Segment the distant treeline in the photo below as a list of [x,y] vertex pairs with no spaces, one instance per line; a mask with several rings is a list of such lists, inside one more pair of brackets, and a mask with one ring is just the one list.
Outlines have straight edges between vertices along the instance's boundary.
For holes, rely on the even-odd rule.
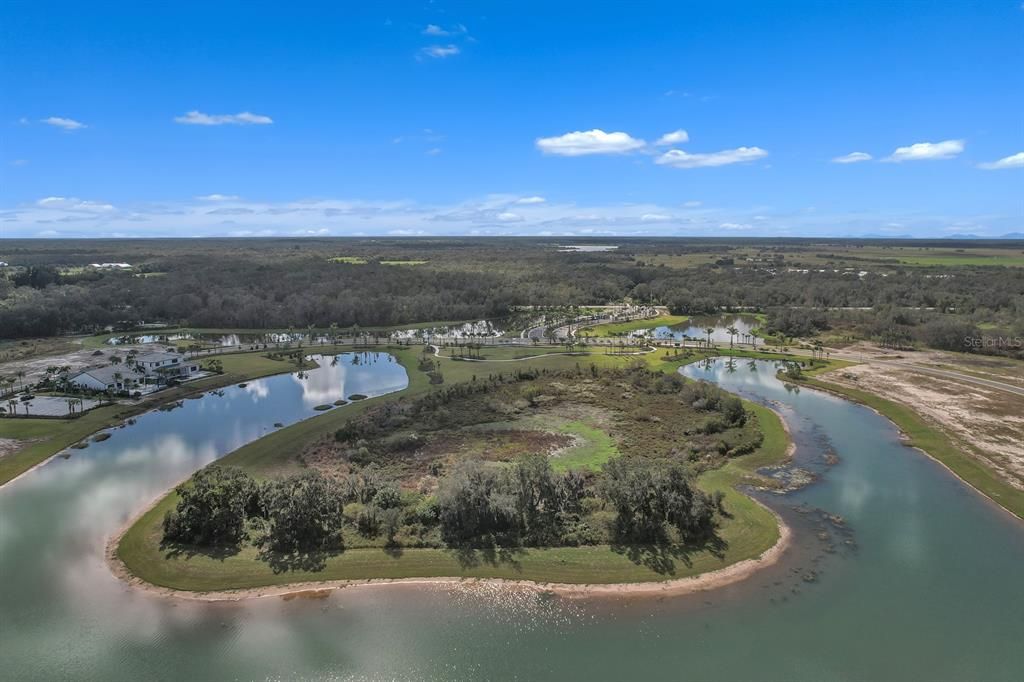
[[[620,241],[619,250],[604,252],[560,252],[552,241],[529,239],[425,239],[413,240],[339,239],[264,240],[9,241],[4,256],[19,267],[0,275],[0,337],[15,338],[92,331],[120,323],[163,322],[193,326],[252,328],[282,327],[373,326],[505,316],[513,306],[601,304],[630,297],[637,301],[665,304],[677,313],[692,314],[742,308],[766,311],[797,306],[804,310],[830,310],[825,325],[835,318],[834,308],[904,308],[921,310],[919,324],[944,314],[963,322],[997,324],[1001,330],[1019,335],[1024,314],[1024,268],[956,266],[939,269],[888,265],[886,273],[858,274],[790,268],[770,257],[755,265],[735,266],[727,255],[736,243],[650,240]],[[658,266],[652,254],[680,254],[712,253],[704,262],[686,267]],[[794,336],[822,327],[816,322],[799,324],[796,315],[773,322],[775,330]],[[809,246],[798,240],[767,245],[765,253],[782,256],[787,248],[803,251]],[[132,263],[131,272],[82,269],[89,262]],[[365,260],[365,265],[330,261],[339,256]],[[414,265],[385,264],[401,260],[428,262]]]

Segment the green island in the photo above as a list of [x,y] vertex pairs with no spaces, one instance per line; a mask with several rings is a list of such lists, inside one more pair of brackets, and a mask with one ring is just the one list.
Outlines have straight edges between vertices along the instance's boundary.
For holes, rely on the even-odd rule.
[[[119,539],[115,554],[130,574],[152,585],[184,591],[220,591],[310,582],[385,578],[480,577],[583,584],[648,582],[693,576],[759,556],[777,543],[780,532],[774,515],[735,487],[744,483],[771,485],[755,470],[785,459],[790,441],[779,418],[768,408],[742,401],[710,385],[681,379],[675,369],[706,356],[691,350],[681,354],[560,353],[540,346],[523,360],[523,349],[487,348],[488,360],[470,361],[435,357],[422,348],[392,347],[387,350],[408,369],[409,387],[402,392],[360,401],[277,430],[229,454],[169,494],[138,518]],[[662,491],[651,500],[638,490]]]

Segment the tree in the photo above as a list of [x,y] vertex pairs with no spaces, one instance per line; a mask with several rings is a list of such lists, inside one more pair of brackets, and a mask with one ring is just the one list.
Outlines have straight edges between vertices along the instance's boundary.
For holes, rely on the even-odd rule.
[[739,334],[738,330],[735,326],[731,326],[726,329],[729,334],[730,338],[730,348],[733,348],[733,340],[735,336]]
[[517,512],[515,502],[500,484],[498,472],[476,460],[463,460],[442,480],[437,493],[437,499],[442,536],[447,544],[460,545],[470,542],[482,542],[493,541],[493,536],[507,533],[514,528],[514,522]]
[[178,486],[176,492],[180,498],[174,511],[168,511],[163,520],[164,540],[203,546],[236,545],[244,538],[245,510],[256,487],[251,478],[240,469],[213,465],[205,468],[196,473],[190,481]]
[[706,539],[715,530],[715,513],[721,506],[721,497],[708,495],[696,487],[688,470],[680,464],[671,461],[619,457],[611,460],[604,466],[605,476],[602,486],[602,494],[616,511],[615,530],[620,540],[637,543],[660,542],[666,540],[668,528],[674,528],[680,542],[688,543]]
[[338,484],[314,470],[291,476],[275,483],[268,489],[266,505],[270,525],[268,537],[272,550],[289,553],[337,549],[343,546],[342,526],[343,522],[342,510],[343,500]]
[[714,327],[705,327],[704,331],[707,337],[707,345],[709,349],[711,346],[711,337],[715,330]]

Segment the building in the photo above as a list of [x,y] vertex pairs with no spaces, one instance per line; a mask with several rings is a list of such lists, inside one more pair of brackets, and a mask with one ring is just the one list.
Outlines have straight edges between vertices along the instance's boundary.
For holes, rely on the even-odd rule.
[[201,370],[197,362],[188,360],[178,353],[164,352],[152,352],[140,355],[122,364],[84,370],[69,380],[70,384],[98,391],[131,392],[144,386],[151,390],[172,380],[181,380],[190,378]]
[[146,376],[166,379],[175,378],[188,378],[200,370],[197,361],[188,361],[181,354],[168,352],[150,352],[135,357],[133,363],[134,367],[142,371]]
[[69,379],[69,384],[98,391],[131,391],[146,382],[146,375],[141,371],[121,365],[113,365],[104,367],[85,370]]

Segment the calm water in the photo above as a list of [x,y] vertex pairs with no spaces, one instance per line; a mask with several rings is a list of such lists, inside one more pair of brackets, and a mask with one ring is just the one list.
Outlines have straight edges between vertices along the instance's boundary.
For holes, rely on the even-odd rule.
[[711,341],[719,343],[728,343],[730,339],[727,329],[731,326],[736,328],[739,334],[733,337],[733,341],[737,343],[749,342],[743,337],[758,326],[758,321],[754,316],[729,314],[718,316],[703,316],[693,317],[683,324],[675,326],[659,326],[652,330],[651,334],[657,339],[681,341],[685,338],[692,339],[707,340],[708,336],[705,330],[711,326],[714,330],[711,335]]
[[[6,678],[120,680],[161,679],[716,679],[840,680],[845,679],[1018,679],[1024,664],[1024,526],[974,494],[924,456],[902,446],[889,423],[868,410],[810,391],[788,393],[767,363],[688,367],[685,374],[709,379],[755,399],[769,401],[784,413],[798,443],[797,466],[821,477],[817,482],[790,495],[768,499],[796,529],[797,541],[781,563],[736,586],[691,597],[661,600],[568,602],[514,590],[487,588],[472,592],[406,586],[349,589],[318,600],[277,598],[238,604],[200,604],[157,599],[122,586],[108,572],[100,556],[103,543],[132,513],[194,469],[268,430],[272,422],[300,419],[334,387],[334,395],[383,392],[405,385],[404,371],[382,355],[374,362],[350,364],[321,384],[284,375],[186,403],[176,411],[146,415],[107,441],[48,464],[0,490],[0,665]],[[823,518],[821,510],[844,517],[840,527]]]

